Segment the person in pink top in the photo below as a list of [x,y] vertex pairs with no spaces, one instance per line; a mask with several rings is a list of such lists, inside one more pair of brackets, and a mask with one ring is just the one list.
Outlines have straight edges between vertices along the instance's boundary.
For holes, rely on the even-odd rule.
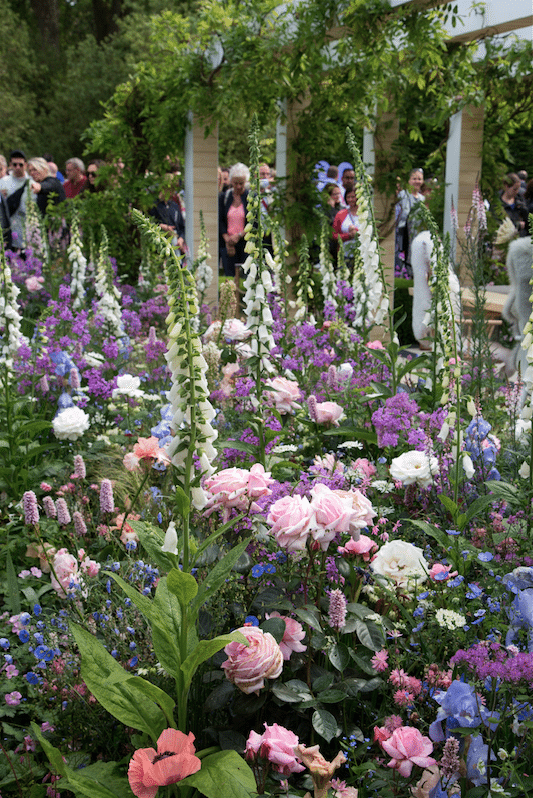
[[345,197],[348,207],[338,212],[335,217],[333,223],[333,236],[340,247],[341,240],[344,245],[345,256],[349,264],[353,260],[354,246],[354,240],[358,232],[359,228],[357,197],[355,189],[349,189],[346,193]]
[[245,243],[244,238],[244,230],[246,223],[248,188],[250,174],[248,167],[241,163],[236,163],[230,170],[230,180],[231,188],[219,194],[219,222],[220,252],[225,275],[235,276],[235,266],[244,263],[246,257],[244,250]]

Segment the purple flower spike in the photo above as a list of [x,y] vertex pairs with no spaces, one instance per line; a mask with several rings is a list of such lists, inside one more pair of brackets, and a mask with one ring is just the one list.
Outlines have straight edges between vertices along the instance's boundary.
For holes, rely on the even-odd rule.
[[102,513],[112,513],[115,508],[114,501],[112,484],[109,479],[103,479],[101,484],[100,495],[100,508]]

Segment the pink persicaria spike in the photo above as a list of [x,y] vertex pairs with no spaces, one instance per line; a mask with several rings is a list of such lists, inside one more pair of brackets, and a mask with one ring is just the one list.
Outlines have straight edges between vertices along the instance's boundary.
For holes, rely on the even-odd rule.
[[114,501],[112,484],[109,479],[103,479],[101,484],[100,495],[100,508],[102,513],[112,513],[115,508]]
[[26,525],[34,526],[39,523],[39,514],[36,495],[35,495],[34,491],[26,491],[23,495],[23,507]]

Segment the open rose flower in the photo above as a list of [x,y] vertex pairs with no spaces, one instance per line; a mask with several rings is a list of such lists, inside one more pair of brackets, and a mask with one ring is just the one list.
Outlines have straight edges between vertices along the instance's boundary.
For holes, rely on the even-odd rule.
[[432,484],[434,475],[439,471],[439,464],[437,458],[424,452],[413,450],[404,453],[398,457],[393,459],[390,466],[390,472],[391,476],[395,481],[400,482],[405,486],[416,484],[421,488],[425,488]]
[[157,751],[152,748],[138,749],[130,761],[128,769],[128,780],[132,791],[137,798],[155,798],[159,787],[174,784],[201,769],[201,761],[196,755],[194,744],[195,737],[192,732],[186,735],[180,731],[170,728],[163,731],[157,742]]
[[80,408],[73,406],[63,410],[52,420],[52,425],[55,436],[60,440],[69,440],[74,441],[79,439],[90,426],[89,416]]
[[408,542],[400,540],[388,541],[382,546],[372,561],[371,567],[375,574],[390,578],[396,587],[409,590],[422,583],[426,580],[429,570],[429,565],[426,560],[421,549]]
[[305,549],[307,540],[312,529],[316,527],[315,512],[308,499],[299,495],[287,496],[277,500],[271,507],[266,521],[271,527],[271,531],[280,546],[290,551],[301,551]]
[[344,417],[344,411],[342,407],[334,402],[329,401],[316,404],[316,419],[318,423],[325,424],[331,423],[335,426],[339,426],[339,420]]
[[29,292],[34,292],[38,291],[43,287],[44,279],[43,277],[38,277],[33,275],[30,277],[26,278],[25,283],[26,287]]
[[275,771],[285,776],[305,770],[305,767],[298,762],[294,752],[295,747],[299,744],[299,739],[293,732],[275,723],[271,727],[264,722],[265,732],[261,735],[251,730],[245,749],[245,758],[252,762],[258,759],[266,760],[271,763]]
[[231,642],[223,649],[229,658],[220,666],[225,670],[227,679],[232,682],[247,695],[253,692],[258,694],[264,683],[265,679],[275,679],[280,676],[283,666],[283,655],[280,647],[273,636],[269,632],[264,632],[258,627],[242,627],[237,630],[247,638],[249,645],[236,642]]
[[222,509],[224,513],[224,521],[228,520],[231,509],[245,510],[249,508],[252,512],[256,512],[260,509],[255,500],[261,497],[270,495],[271,491],[269,487],[274,481],[261,464],[255,463],[250,470],[235,468],[224,469],[205,480],[204,486],[210,495],[204,514],[209,515],[217,509]]
[[300,399],[300,389],[297,382],[283,377],[277,377],[266,381],[268,387],[276,408],[280,414],[287,414],[301,406],[298,403]]
[[320,546],[323,551],[327,550],[329,543],[338,533],[345,532],[353,533],[357,530],[356,522],[358,515],[346,491],[335,492],[322,483],[318,483],[311,491],[312,498],[311,505],[315,513],[316,525],[311,531],[312,537]]
[[140,388],[141,381],[139,377],[128,374],[124,374],[117,377],[117,386],[112,393],[112,398],[114,399],[121,395],[133,398],[139,398],[144,396],[144,392]]
[[394,731],[388,740],[380,740],[381,747],[391,758],[388,767],[395,768],[405,779],[410,776],[414,764],[424,768],[429,767],[436,764],[436,760],[430,756],[433,750],[433,742],[427,737],[423,736],[419,730],[413,727],[402,726]]
[[284,660],[289,660],[292,652],[301,652],[305,651],[307,647],[301,643],[305,636],[305,632],[301,624],[297,621],[289,617],[280,615],[278,612],[266,613],[266,619],[277,617],[281,618],[285,623],[285,631],[282,639],[279,645],[283,654]]
[[51,578],[51,583],[56,593],[63,598],[75,592],[77,588],[81,586],[82,582],[80,574],[78,572],[78,563],[76,559],[73,555],[69,554],[67,548],[61,548],[55,555],[53,561],[53,568]]
[[355,514],[353,524],[355,528],[352,532],[353,537],[357,539],[357,531],[370,525],[373,519],[377,514],[368,498],[360,491],[356,489],[349,491],[335,490],[335,494],[345,498],[350,502]]

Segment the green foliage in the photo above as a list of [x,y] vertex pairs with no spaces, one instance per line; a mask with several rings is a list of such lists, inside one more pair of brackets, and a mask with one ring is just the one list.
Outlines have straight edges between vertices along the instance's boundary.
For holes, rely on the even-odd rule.
[[2,86],[2,124],[0,130],[0,151],[7,158],[10,150],[16,147],[26,148],[32,145],[36,123],[35,111],[36,99],[32,86],[36,76],[36,64],[30,45],[28,29],[23,18],[13,10],[7,0],[0,0],[0,17],[2,21],[3,34],[0,39],[0,82]]

